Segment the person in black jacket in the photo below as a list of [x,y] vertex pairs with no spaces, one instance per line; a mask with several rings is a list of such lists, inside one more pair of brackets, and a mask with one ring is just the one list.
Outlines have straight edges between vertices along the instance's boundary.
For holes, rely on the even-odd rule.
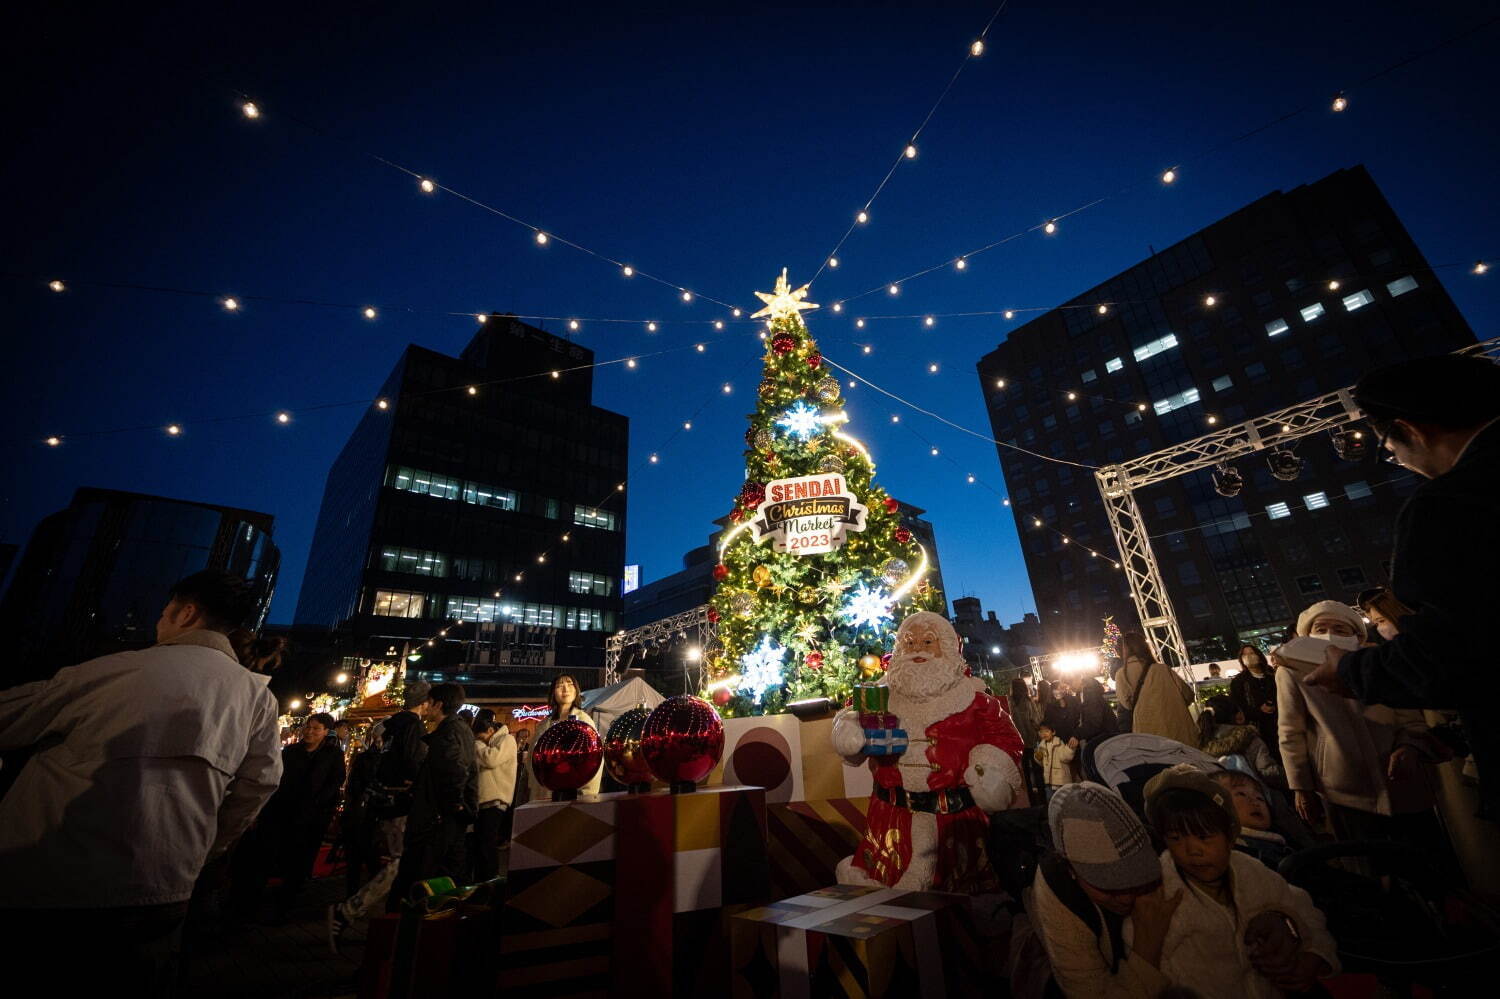
[[1083,743],[1098,740],[1117,732],[1117,720],[1109,705],[1102,686],[1095,677],[1083,676],[1077,681],[1079,701],[1079,725],[1073,737]]
[[1500,732],[1484,714],[1500,693],[1500,674],[1495,669],[1492,637],[1484,624],[1494,612],[1492,594],[1500,545],[1500,366],[1478,357],[1441,356],[1410,361],[1369,372],[1357,385],[1353,393],[1383,451],[1389,451],[1397,463],[1426,478],[1397,516],[1390,590],[1412,613],[1399,619],[1399,634],[1382,644],[1349,652],[1330,647],[1324,663],[1304,681],[1370,703],[1399,708],[1457,709],[1479,772],[1482,815],[1500,822]]
[[1072,692],[1068,681],[1059,676],[1050,683],[1050,695],[1043,707],[1043,721],[1052,729],[1059,739],[1077,748],[1076,740],[1082,724],[1082,706],[1080,698]]
[[1279,742],[1276,689],[1274,669],[1259,648],[1251,644],[1244,644],[1239,651],[1240,671],[1230,680],[1229,697],[1244,714],[1247,723],[1255,726],[1266,745],[1279,758]]
[[366,747],[356,754],[350,762],[345,802],[341,820],[341,829],[346,869],[346,896],[353,895],[364,882],[367,870],[374,859],[371,849],[374,839],[375,819],[370,810],[371,791],[375,787],[383,737],[383,724],[375,724],[367,736]]
[[462,878],[465,858],[465,832],[478,813],[478,776],[473,731],[457,714],[466,697],[464,688],[456,683],[440,683],[431,688],[428,699],[416,711],[426,721],[437,723],[427,738],[427,752],[412,790],[412,809],[407,819],[403,852],[387,904],[388,911],[398,911],[400,902],[417,882],[437,877]]

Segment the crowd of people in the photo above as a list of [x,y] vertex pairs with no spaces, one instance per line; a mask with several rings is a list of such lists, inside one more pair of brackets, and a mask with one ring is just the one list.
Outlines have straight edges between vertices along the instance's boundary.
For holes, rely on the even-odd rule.
[[[1500,546],[1500,367],[1478,359],[1446,357],[1415,361],[1367,375],[1353,393],[1384,453],[1426,478],[1399,516],[1391,587],[1363,593],[1357,607],[1324,600],[1302,610],[1286,643],[1268,651],[1246,644],[1227,690],[1200,703],[1185,679],[1162,662],[1140,632],[1124,635],[1111,701],[1099,678],[1071,674],[1013,686],[1009,705],[1027,747],[1025,771],[1043,820],[1035,868],[1008,886],[1019,912],[1012,983],[1016,995],[1229,996],[1306,992],[1341,965],[1332,925],[1340,898],[1360,896],[1379,867],[1336,874],[1317,899],[1280,874],[1316,843],[1376,843],[1417,850],[1460,882],[1474,857],[1495,862],[1500,735],[1484,724],[1498,675],[1488,668],[1481,573]],[[445,879],[470,883],[498,875],[513,808],[531,797],[525,731],[514,735],[487,710],[469,716],[460,684],[408,682],[401,709],[374,727],[351,758],[347,725],[315,713],[285,745],[268,676],[285,649],[242,630],[255,605],[246,581],[210,569],[174,586],[148,649],[114,654],[61,670],[52,679],[0,691],[0,750],[31,752],[0,804],[0,907],[9,943],[34,966],[60,968],[86,939],[92,965],[150,995],[171,995],[189,906],[215,893],[235,919],[260,919],[269,881],[272,920],[294,904],[332,837],[345,862],[346,899],[328,910],[329,943],[334,949],[349,926]],[[1089,778],[1092,752],[1120,731],[1148,736],[1190,758],[1157,768],[1135,799]],[[555,679],[540,732],[569,717],[593,726],[572,675]],[[1015,860],[994,838],[1018,824],[992,822],[990,852],[998,869]],[[1478,797],[1464,799],[1477,773]]]

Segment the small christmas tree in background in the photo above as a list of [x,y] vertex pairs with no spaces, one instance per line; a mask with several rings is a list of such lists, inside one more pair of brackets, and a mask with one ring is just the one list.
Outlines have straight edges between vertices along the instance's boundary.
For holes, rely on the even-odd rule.
[[714,571],[718,586],[708,613],[718,626],[718,642],[706,651],[707,687],[725,716],[777,713],[794,701],[826,695],[843,703],[857,679],[859,659],[886,652],[899,620],[911,611],[941,609],[941,595],[925,581],[928,557],[899,519],[899,504],[873,483],[874,464],[864,446],[846,432],[840,381],[829,372],[799,313],[818,306],[805,301],[806,287],[791,291],[784,270],[773,293],[756,293],[767,305],[755,316],[769,319],[758,405],[746,434],[746,478],[720,540],[720,560]]
[[1121,630],[1113,621],[1113,615],[1103,618],[1104,631],[1103,640],[1101,646],[1101,654],[1104,659],[1118,659],[1120,655],[1120,643],[1122,636]]

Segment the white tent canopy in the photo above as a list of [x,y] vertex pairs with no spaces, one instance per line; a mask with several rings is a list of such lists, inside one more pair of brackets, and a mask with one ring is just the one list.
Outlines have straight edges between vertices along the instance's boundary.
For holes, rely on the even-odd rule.
[[641,704],[652,709],[666,698],[639,676],[633,676],[610,685],[585,691],[580,695],[581,706],[594,720],[601,736],[607,735],[611,723],[621,714]]

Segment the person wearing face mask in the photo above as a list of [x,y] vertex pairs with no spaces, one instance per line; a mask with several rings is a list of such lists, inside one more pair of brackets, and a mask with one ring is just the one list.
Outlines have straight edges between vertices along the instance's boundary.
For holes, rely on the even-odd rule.
[[1495,555],[1500,549],[1500,365],[1484,358],[1448,355],[1410,360],[1366,374],[1352,392],[1383,452],[1425,479],[1397,516],[1391,578],[1393,595],[1413,612],[1399,619],[1399,632],[1380,646],[1345,652],[1331,649],[1323,665],[1307,678],[1310,684],[1357,697],[1360,702],[1402,708],[1458,709],[1478,770],[1485,817],[1500,821],[1500,733],[1483,709],[1500,695],[1500,675],[1494,668],[1493,637],[1483,623],[1491,616]]
[[[1316,826],[1323,821],[1325,801],[1335,835],[1341,840],[1388,839],[1431,846],[1433,832],[1443,839],[1436,823],[1428,764],[1441,755],[1419,712],[1364,704],[1303,682],[1311,664],[1274,655],[1279,711],[1279,738],[1284,769],[1300,817]],[[1330,599],[1309,606],[1297,619],[1297,635],[1323,639],[1342,649],[1355,649],[1366,637],[1364,620],[1356,609]]]
[[1238,658],[1242,669],[1230,681],[1229,696],[1244,715],[1247,723],[1256,727],[1262,739],[1273,754],[1279,754],[1279,742],[1277,718],[1276,686],[1273,669],[1260,649],[1249,643],[1240,648]]

